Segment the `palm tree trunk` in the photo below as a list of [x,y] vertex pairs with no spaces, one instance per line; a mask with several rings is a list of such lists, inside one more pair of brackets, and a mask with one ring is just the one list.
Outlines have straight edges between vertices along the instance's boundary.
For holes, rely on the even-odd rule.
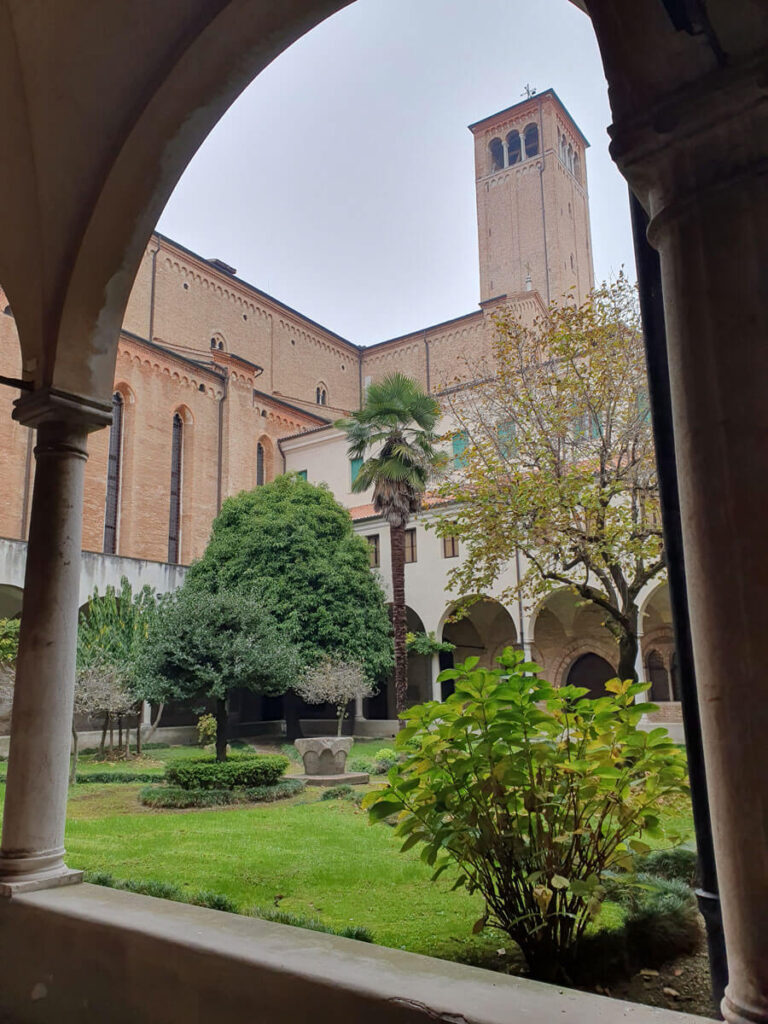
[[396,710],[398,714],[406,709],[407,695],[406,611],[404,581],[405,549],[405,527],[390,525],[391,564],[393,597],[392,607],[395,665],[395,688]]

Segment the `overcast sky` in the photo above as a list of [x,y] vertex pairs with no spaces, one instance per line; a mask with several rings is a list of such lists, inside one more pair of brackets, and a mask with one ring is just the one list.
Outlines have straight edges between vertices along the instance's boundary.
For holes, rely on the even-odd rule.
[[358,344],[370,344],[474,310],[479,297],[472,137],[466,126],[518,101],[527,82],[541,91],[553,87],[591,143],[587,158],[596,279],[605,279],[624,265],[634,275],[626,186],[608,156],[606,128],[610,122],[606,87],[595,39],[588,18],[566,0],[358,0],[298,41],[254,81],[206,141],[180,182],[158,225],[161,231],[204,256],[221,258],[237,268],[238,275]]

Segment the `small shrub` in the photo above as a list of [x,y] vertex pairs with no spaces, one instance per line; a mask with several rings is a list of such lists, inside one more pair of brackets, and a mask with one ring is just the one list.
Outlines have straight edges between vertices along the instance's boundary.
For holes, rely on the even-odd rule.
[[293,744],[286,743],[281,745],[280,750],[281,755],[285,757],[290,761],[296,763],[301,763],[301,757]]
[[157,898],[233,913],[239,913],[239,907],[235,902],[225,895],[204,890],[190,893],[175,884],[155,880],[115,879],[110,873],[85,871],[84,880],[89,883]]
[[342,784],[325,789],[321,796],[321,800],[328,801],[345,797],[353,793],[353,787],[348,784]]
[[202,748],[215,742],[217,731],[217,725],[215,715],[208,713],[199,716],[196,725],[196,730],[198,739],[198,743]]
[[362,756],[348,759],[346,771],[353,773],[359,773],[374,774],[374,763],[372,759],[368,757]]
[[670,880],[677,880],[683,882],[692,887],[696,884],[697,874],[697,855],[695,849],[683,846],[668,850],[657,850],[643,856],[634,857],[634,871]]
[[214,807],[245,803],[271,802],[292,797],[303,791],[304,783],[298,779],[284,779],[270,785],[232,789],[185,789],[177,786],[163,785],[146,786],[139,793],[139,802],[145,806],[157,809],[178,809]]
[[239,913],[239,907],[233,900],[223,894],[207,891],[198,891],[187,901],[194,905],[229,913]]
[[256,787],[274,784],[284,773],[288,765],[287,759],[278,755],[247,755],[243,754],[231,757],[222,762],[216,761],[214,757],[204,756],[168,762],[165,769],[165,779],[169,784],[187,789],[230,789],[242,787]]
[[653,810],[660,800],[688,791],[685,757],[661,727],[647,732],[639,728],[641,717],[657,707],[634,701],[650,685],[609,680],[604,698],[588,698],[586,689],[567,685],[556,689],[537,677],[538,667],[512,648],[505,649],[496,670],[480,668],[477,656],[440,675],[440,681],[455,680],[455,692],[445,701],[420,704],[401,714],[407,724],[396,737],[396,750],[404,756],[389,773],[389,785],[368,794],[363,802],[374,822],[397,816],[396,830],[403,839],[403,851],[422,843],[421,859],[434,869],[433,880],[451,867],[459,869],[456,884],[483,895],[486,912],[475,925],[475,932],[489,925],[507,933],[523,951],[531,974],[542,980],[568,980],[579,942],[600,908],[605,873],[632,866],[632,855],[651,852],[640,836],[659,834],[659,821]]
[[257,907],[252,911],[252,916],[268,921],[297,927],[365,942],[373,942],[373,937],[370,931],[362,926],[349,926],[339,929],[334,928],[318,920],[295,914],[272,907]]
[[157,772],[131,772],[116,771],[112,772],[76,772],[76,783],[97,783],[102,784],[107,783],[124,784],[157,781],[160,777]]
[[391,768],[395,766],[399,760],[398,754],[394,749],[384,748],[378,751],[374,758],[373,767],[373,774],[379,775],[387,774]]

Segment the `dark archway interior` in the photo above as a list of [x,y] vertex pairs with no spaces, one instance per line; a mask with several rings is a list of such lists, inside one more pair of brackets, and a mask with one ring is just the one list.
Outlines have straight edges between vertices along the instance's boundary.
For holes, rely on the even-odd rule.
[[579,657],[573,664],[568,673],[566,684],[589,689],[589,697],[599,697],[605,695],[605,683],[616,675],[615,671],[605,659],[596,654],[590,652]]

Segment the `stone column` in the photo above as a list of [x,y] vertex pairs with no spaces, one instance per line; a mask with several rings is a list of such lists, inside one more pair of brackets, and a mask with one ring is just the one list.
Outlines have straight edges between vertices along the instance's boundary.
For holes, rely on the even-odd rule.
[[84,470],[87,457],[86,440],[88,430],[109,421],[108,410],[48,391],[31,393],[18,401],[14,417],[29,426],[37,426],[36,466],[26,566],[22,621],[18,653],[0,859],[0,895],[80,881],[81,873],[68,870],[64,862],[64,837],[71,733],[79,594]]
[[355,699],[355,721],[358,722],[366,720],[364,714],[363,697],[362,696],[356,696]]
[[729,973],[722,1013],[731,1024],[768,1022],[768,780],[764,752],[768,730],[768,537],[765,520],[768,503],[768,116],[768,79],[754,67],[711,76],[712,85],[680,94],[640,122],[614,128],[613,154],[650,216],[648,238],[660,253],[667,329],[673,413],[693,645]]
[[442,701],[442,685],[436,680],[440,673],[439,654],[433,654],[431,660],[431,684],[432,694],[431,699],[435,701]]
[[[637,640],[637,644],[638,644],[635,662],[635,670],[638,682],[644,682],[646,672],[643,660],[643,651],[642,649],[643,633],[638,631]],[[647,694],[641,694],[638,698],[647,699]]]

